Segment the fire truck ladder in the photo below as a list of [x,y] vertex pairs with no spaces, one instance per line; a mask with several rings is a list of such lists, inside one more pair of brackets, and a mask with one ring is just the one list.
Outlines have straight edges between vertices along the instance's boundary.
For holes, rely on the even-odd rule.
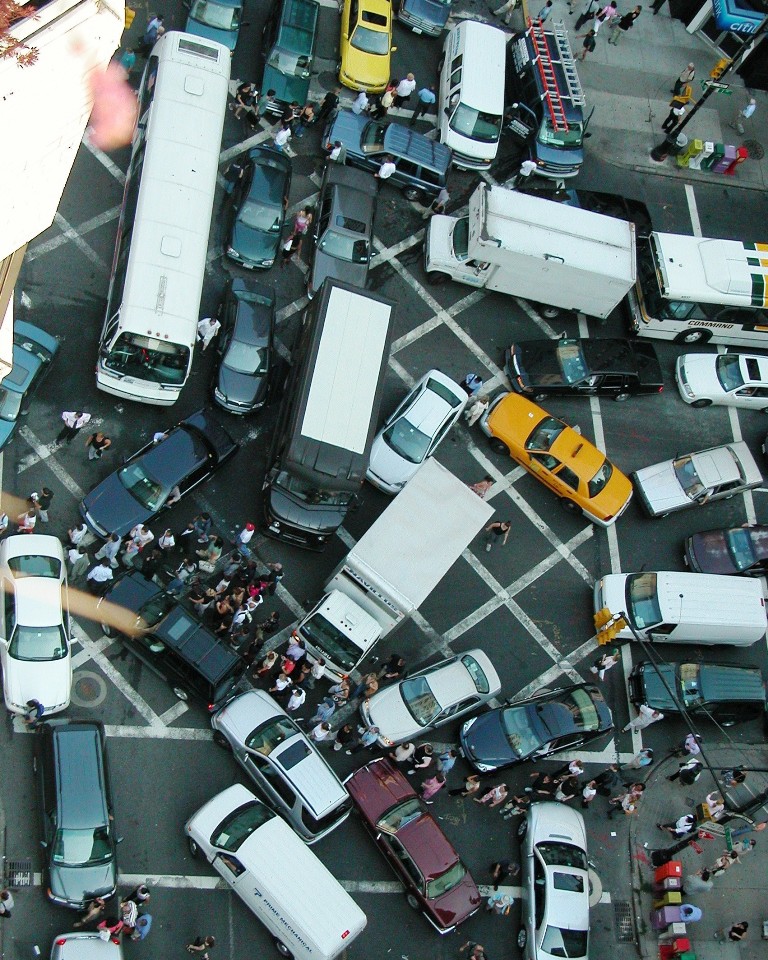
[[[543,86],[546,101],[554,130],[558,132],[568,131],[568,127],[563,100],[568,99],[575,105],[584,106],[585,100],[564,23],[559,21],[553,23],[549,32],[542,21],[529,19],[530,36]],[[556,72],[556,65],[560,65],[565,79],[567,91],[560,90]]]

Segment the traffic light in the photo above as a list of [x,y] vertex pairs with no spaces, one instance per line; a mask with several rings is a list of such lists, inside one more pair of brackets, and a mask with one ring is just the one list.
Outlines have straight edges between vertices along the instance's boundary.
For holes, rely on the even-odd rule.
[[623,629],[627,628],[627,621],[619,614],[612,614],[608,608],[604,607],[595,613],[594,618],[594,622],[596,630],[596,635],[599,645],[606,645],[615,639]]
[[594,614],[594,624],[597,631],[604,627],[612,619],[613,615],[608,607],[604,607]]
[[125,10],[125,30],[130,29],[131,26],[135,18],[136,14],[135,10],[134,10],[126,5]]
[[710,72],[710,78],[714,80],[719,80],[720,78],[732,61],[726,58],[722,58],[715,65]]

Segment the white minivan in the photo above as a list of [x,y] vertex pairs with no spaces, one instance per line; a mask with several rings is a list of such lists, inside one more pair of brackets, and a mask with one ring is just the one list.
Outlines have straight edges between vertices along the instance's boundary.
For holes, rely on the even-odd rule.
[[366,927],[366,915],[328,870],[282,819],[240,784],[235,784],[214,797],[192,816],[184,827],[193,856],[204,856],[271,934],[278,950],[284,957],[300,960],[335,960]]
[[503,120],[507,35],[500,29],[471,20],[466,20],[458,24],[448,32],[444,44],[440,68],[438,110],[437,118],[440,141],[452,149],[454,165],[460,169],[473,169],[480,170],[489,168],[497,155]]
[[[690,643],[710,646],[717,645],[750,646],[766,635],[766,614],[761,582],[746,578],[685,572],[643,572],[607,575],[596,582],[594,589],[594,613],[608,607],[612,614],[625,613],[633,629],[644,638],[655,642]],[[617,636],[632,639],[633,633],[626,627]]]

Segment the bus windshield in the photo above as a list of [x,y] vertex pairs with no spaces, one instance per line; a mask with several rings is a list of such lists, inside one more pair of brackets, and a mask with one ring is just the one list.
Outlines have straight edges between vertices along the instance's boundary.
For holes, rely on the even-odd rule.
[[121,333],[112,347],[102,356],[105,366],[116,373],[146,381],[179,385],[184,383],[189,363],[190,353],[188,346],[164,342],[138,334]]

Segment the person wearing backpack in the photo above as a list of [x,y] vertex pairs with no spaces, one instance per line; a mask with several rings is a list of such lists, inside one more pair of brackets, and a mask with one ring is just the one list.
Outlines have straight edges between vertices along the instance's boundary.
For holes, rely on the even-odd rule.
[[596,44],[596,35],[594,29],[590,29],[586,34],[577,34],[576,37],[584,37],[583,42],[582,49],[576,56],[576,58],[583,61],[588,53],[594,52]]

